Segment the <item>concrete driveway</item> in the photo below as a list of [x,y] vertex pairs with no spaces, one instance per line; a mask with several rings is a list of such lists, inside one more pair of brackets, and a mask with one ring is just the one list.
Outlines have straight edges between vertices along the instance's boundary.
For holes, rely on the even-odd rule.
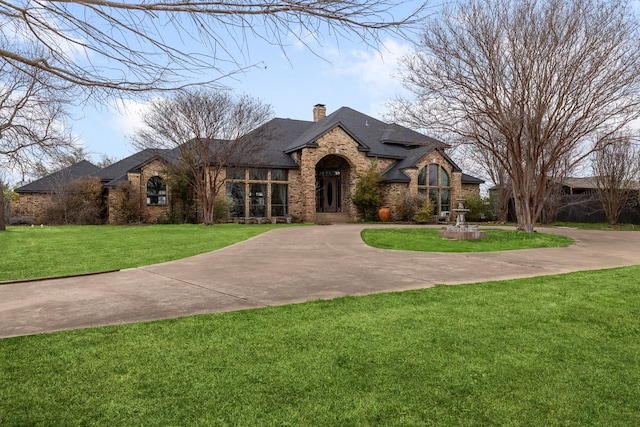
[[227,248],[177,261],[98,275],[0,285],[0,338],[55,331],[178,317],[196,314],[228,311],[294,303],[311,300],[431,287],[437,284],[455,284],[536,276],[640,264],[640,232],[611,232],[564,229],[546,229],[542,231],[566,235],[575,239],[575,244],[565,248],[462,254],[425,253],[382,250],[366,246],[360,238],[360,230],[370,226],[359,224],[281,228],[271,231]]

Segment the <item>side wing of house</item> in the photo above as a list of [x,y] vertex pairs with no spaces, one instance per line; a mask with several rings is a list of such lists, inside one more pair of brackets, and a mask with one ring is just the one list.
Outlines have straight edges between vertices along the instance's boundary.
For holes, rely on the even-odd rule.
[[20,216],[29,218],[29,221],[36,223],[46,223],[48,219],[47,216],[47,211],[52,205],[54,196],[63,194],[66,190],[68,185],[75,180],[92,176],[92,174],[100,170],[99,167],[85,160],[83,160],[77,163],[20,187],[15,190],[18,195],[18,199],[11,202],[11,206],[12,216]]

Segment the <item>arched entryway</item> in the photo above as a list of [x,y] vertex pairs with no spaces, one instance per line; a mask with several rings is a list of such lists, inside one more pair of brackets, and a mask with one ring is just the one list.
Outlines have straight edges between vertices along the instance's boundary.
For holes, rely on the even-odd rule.
[[349,195],[350,171],[351,169],[349,163],[342,157],[335,155],[330,155],[321,159],[316,166],[316,212],[321,213],[335,213],[348,212],[347,205]]

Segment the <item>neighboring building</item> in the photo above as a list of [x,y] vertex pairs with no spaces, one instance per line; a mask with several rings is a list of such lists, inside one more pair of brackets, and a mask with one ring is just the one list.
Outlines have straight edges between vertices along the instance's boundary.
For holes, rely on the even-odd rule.
[[[405,192],[426,194],[432,199],[438,213],[451,210],[456,198],[479,193],[479,186],[483,181],[465,174],[445,153],[446,144],[396,124],[388,124],[346,107],[327,115],[325,105],[317,104],[313,110],[313,121],[306,121],[276,118],[266,124],[270,128],[260,146],[265,150],[250,164],[234,165],[226,179],[226,187],[222,195],[233,200],[233,216],[262,218],[291,217],[294,221],[313,222],[359,220],[359,212],[351,200],[359,175],[364,173],[374,161],[384,177],[383,188],[385,201],[390,204],[395,196]],[[121,216],[117,201],[123,188],[121,183],[126,183],[139,202],[143,217],[150,222],[167,220],[170,210],[171,190],[167,184],[166,165],[176,160],[174,151],[144,150],[103,169],[86,173],[100,178],[108,195],[108,222],[118,223]],[[21,195],[26,194],[24,189],[38,181],[15,190]]]
[[[561,193],[555,202],[559,205],[554,209],[558,212],[555,218],[558,221],[570,222],[603,223],[607,222],[607,218],[604,211],[602,203],[598,195],[599,190],[597,177],[590,176],[588,177],[566,177],[561,180]],[[631,190],[635,192],[632,196],[633,201],[624,208],[618,219],[618,223],[627,223],[636,224],[640,223],[640,193],[637,191],[640,186],[638,182],[633,182]]]

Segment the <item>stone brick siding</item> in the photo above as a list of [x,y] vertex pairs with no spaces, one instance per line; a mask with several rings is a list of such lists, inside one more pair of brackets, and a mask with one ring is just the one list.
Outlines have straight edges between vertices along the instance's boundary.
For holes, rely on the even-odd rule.
[[46,193],[30,193],[28,194],[20,194],[18,200],[15,201],[11,201],[10,205],[13,216],[21,215],[30,217],[34,223],[43,223],[45,220],[47,208],[52,204],[52,194]]
[[[299,194],[299,200],[296,200],[296,209],[300,212],[301,220],[311,222],[315,220],[316,208],[316,165],[324,158],[328,156],[335,156],[344,160],[349,168],[343,168],[341,177],[342,185],[342,213],[348,213],[352,221],[360,218],[356,207],[351,201],[351,196],[355,191],[357,180],[357,175],[365,173],[374,159],[358,149],[358,144],[341,128],[337,127],[318,139],[318,148],[303,148],[297,158],[300,168],[300,181],[295,183],[290,190],[290,194]],[[388,168],[394,161],[386,159],[378,159],[378,168],[380,172]]]
[[[148,223],[163,223],[167,222],[170,215],[170,199],[171,195],[169,186],[166,181],[168,176],[165,163],[159,160],[154,160],[144,166],[139,174],[129,173],[129,179],[134,189],[135,187],[140,195],[141,205],[141,212],[143,220]],[[167,186],[166,205],[148,205],[146,196],[147,192],[147,182],[154,176],[159,176],[164,179]]]
[[109,188],[108,191],[107,198],[106,196],[107,204],[108,220],[109,224],[121,224],[124,220],[120,211],[120,204],[123,196],[122,192],[119,188]]
[[[127,179],[131,186],[131,198],[138,201],[142,220],[147,223],[164,223],[168,221],[170,214],[170,204],[171,190],[167,183],[167,205],[147,205],[147,183],[150,178],[154,176],[159,176],[165,180],[165,185],[168,176],[164,162],[159,160],[155,160],[142,167],[140,172],[131,172],[127,174]],[[109,188],[107,200],[108,200],[108,215],[110,224],[118,224],[124,222],[122,214],[119,210],[123,195],[121,189],[117,188]]]

